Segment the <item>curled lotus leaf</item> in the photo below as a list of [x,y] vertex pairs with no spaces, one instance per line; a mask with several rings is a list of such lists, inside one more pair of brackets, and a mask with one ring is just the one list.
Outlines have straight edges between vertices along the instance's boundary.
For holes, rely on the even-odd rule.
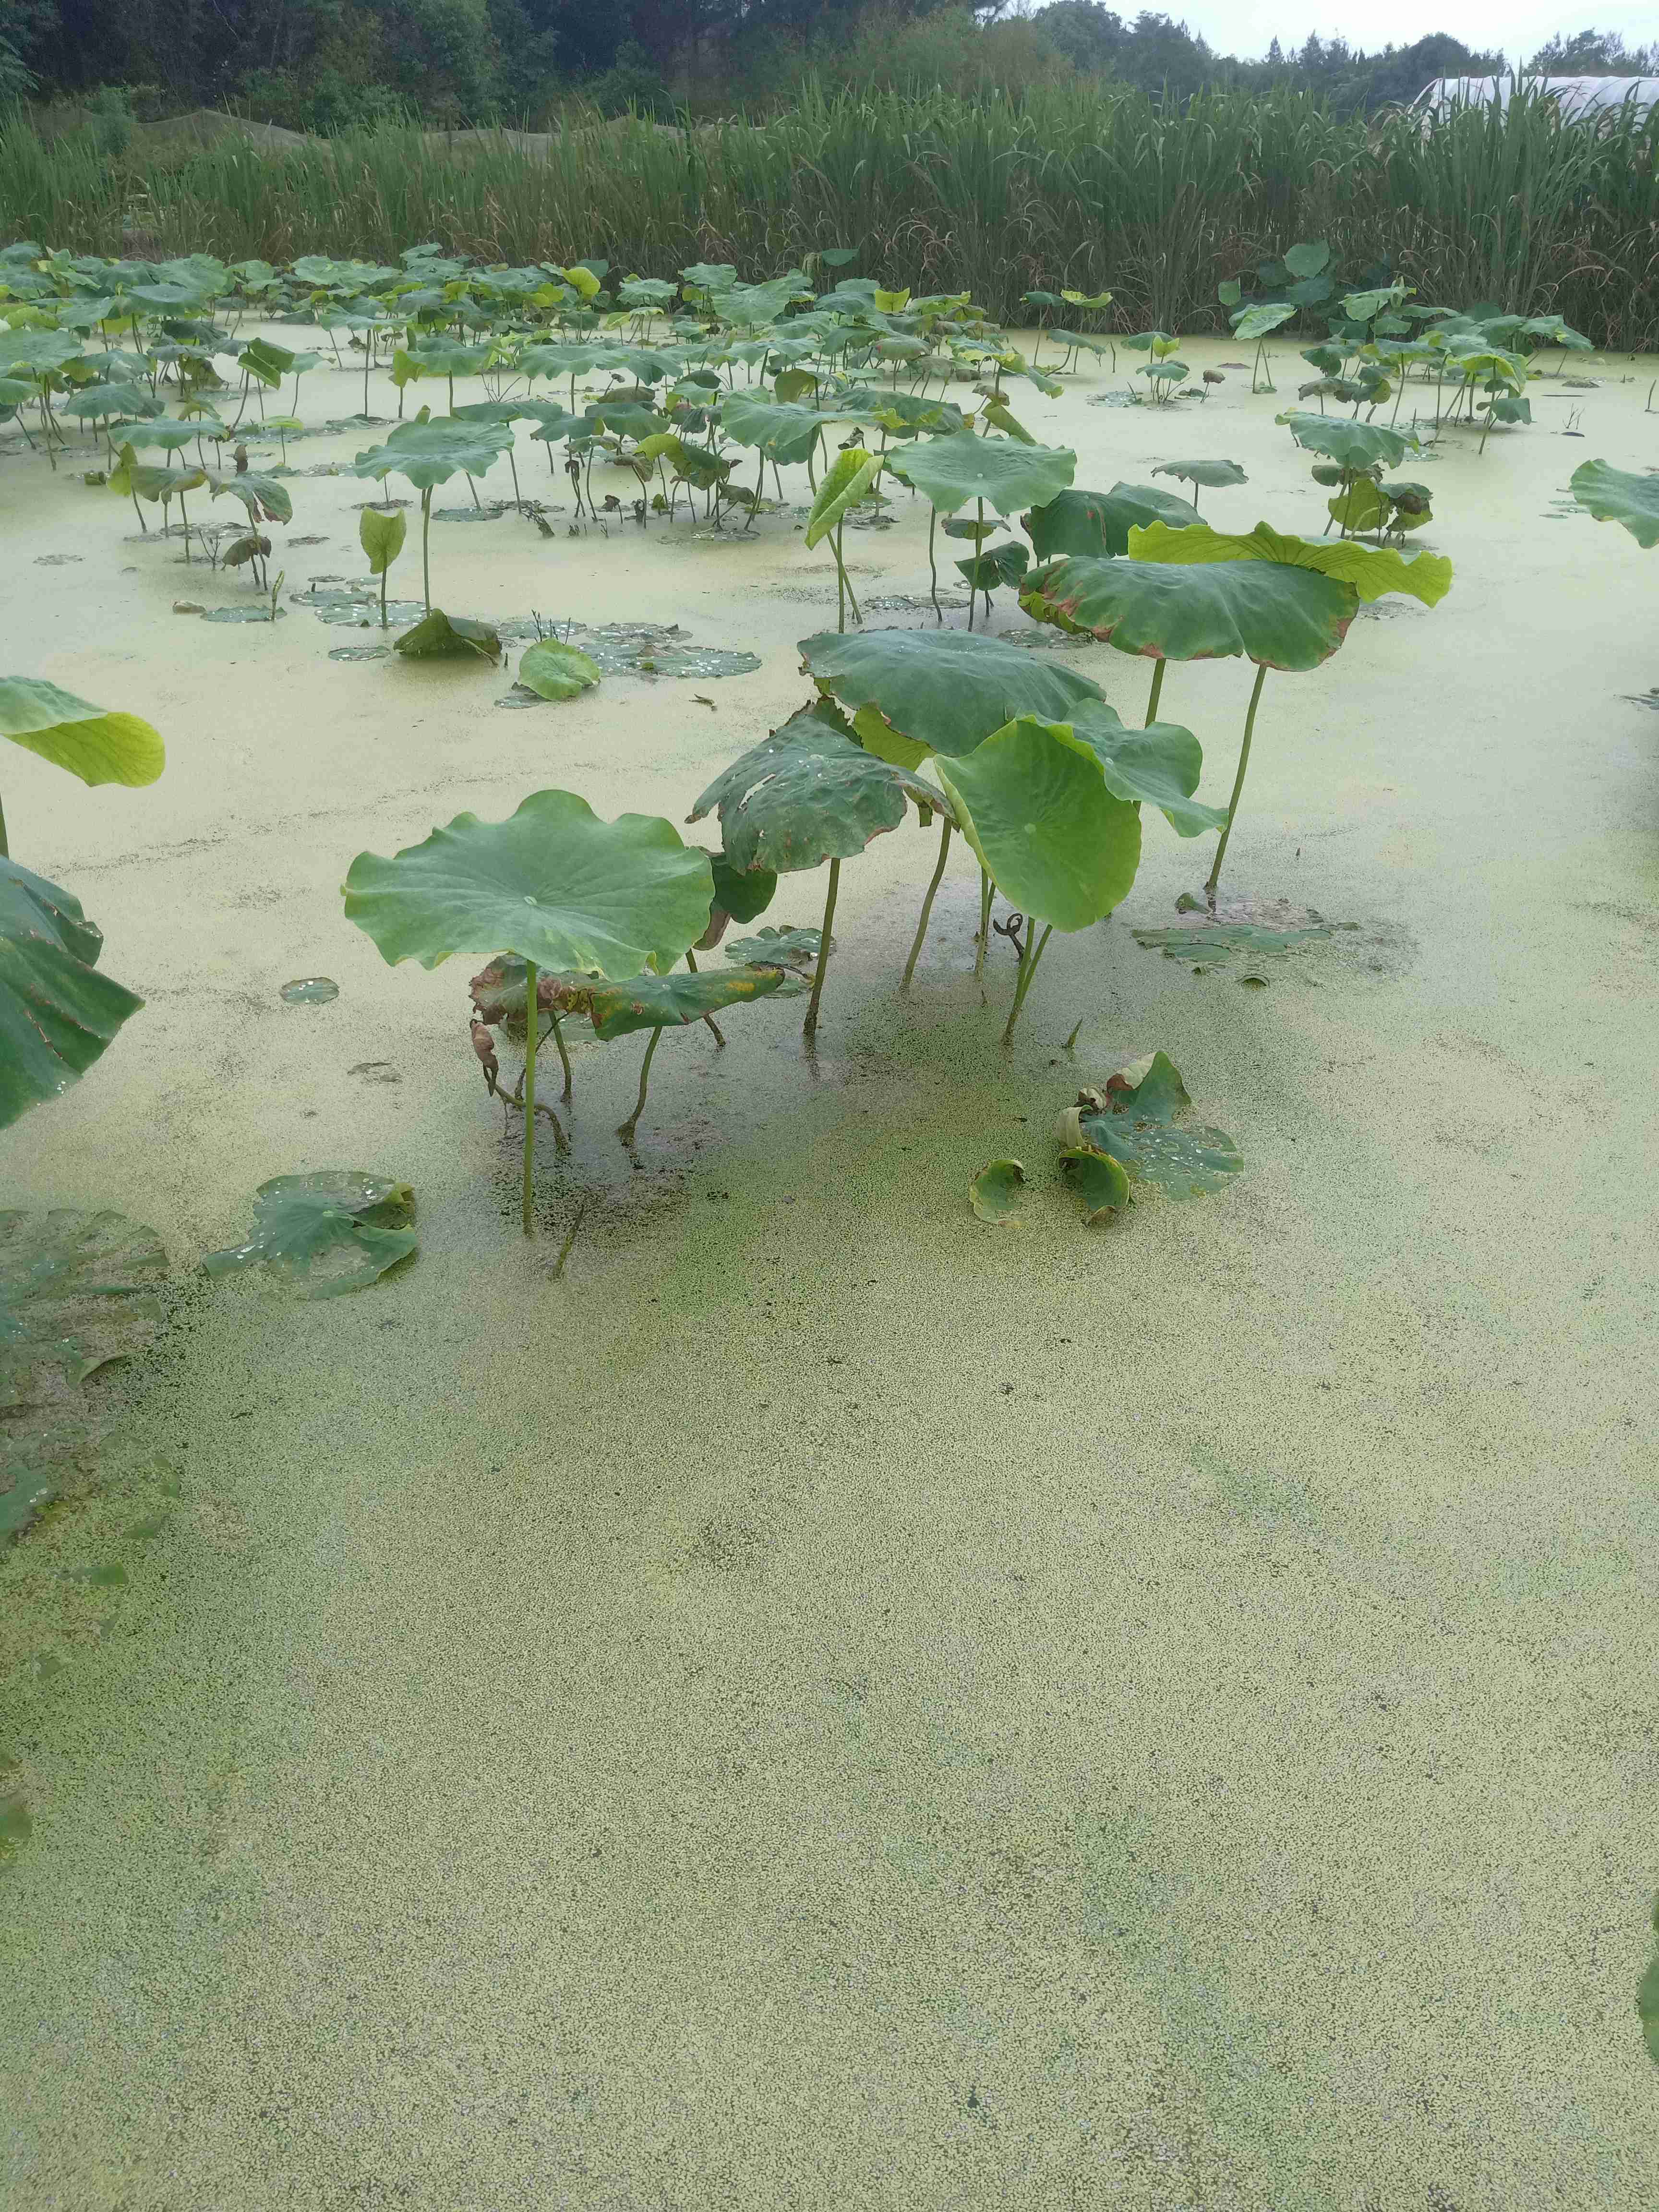
[[687,820],[694,823],[716,811],[721,825],[724,853],[732,866],[744,872],[760,867],[780,874],[814,868],[827,860],[851,857],[903,818],[908,799],[937,809],[943,805],[939,790],[866,750],[848,733],[845,720],[831,703],[823,701],[805,708],[726,769],[702,793]]
[[994,1225],[1006,1225],[1016,1221],[1025,1186],[1025,1172],[1022,1163],[1011,1158],[991,1161],[969,1182],[969,1194],[972,1210],[978,1218]]
[[1599,521],[1613,520],[1621,525],[1644,550],[1659,542],[1659,477],[1620,471],[1603,460],[1593,459],[1580,465],[1570,479],[1570,489],[1576,502]]
[[1132,1202],[1127,1174],[1121,1162],[1110,1155],[1088,1147],[1064,1150],[1060,1156],[1062,1177],[1082,1201],[1085,1222],[1091,1224],[1112,1219]]
[[605,1041],[641,1030],[685,1024],[775,993],[786,979],[780,966],[741,964],[719,969],[657,975],[648,971],[622,981],[596,984],[592,988],[588,1008],[596,1034]]
[[[1314,572],[1277,565],[1213,563],[1188,568],[1160,565],[1145,559],[1075,558],[1060,560],[1029,577],[1019,604],[1033,618],[1102,640],[1128,653],[1177,660],[1243,655],[1263,665],[1297,672],[1317,666],[1339,648],[1358,606],[1353,588]],[[1192,534],[1170,530],[1171,540]]]
[[1025,574],[1031,558],[1027,547],[1015,541],[1009,541],[953,564],[974,592],[988,594],[994,590],[1018,585]]
[[0,1127],[15,1121],[32,1106],[60,1094],[103,1054],[126,1020],[143,1006],[143,1000],[96,969],[103,938],[71,894],[6,858],[0,858]]
[[1060,1115],[1056,1131],[1062,1151],[1094,1150],[1120,1163],[1131,1180],[1150,1184],[1180,1200],[1221,1188],[1242,1170],[1243,1160],[1232,1139],[1219,1130],[1185,1120],[1192,1103],[1176,1068],[1167,1054],[1158,1050],[1115,1072],[1103,1088],[1080,1091],[1076,1105]]
[[1289,320],[1298,312],[1295,301],[1261,301],[1251,304],[1231,318],[1235,336],[1241,341],[1250,342],[1261,339]]
[[1250,562],[1294,571],[1314,572],[1352,590],[1366,605],[1393,592],[1412,597],[1430,608],[1438,604],[1452,586],[1453,565],[1447,557],[1422,552],[1408,557],[1395,550],[1361,546],[1348,541],[1309,540],[1277,532],[1263,521],[1248,533],[1222,533],[1206,525],[1178,532],[1156,525],[1132,534],[1129,550],[1132,561],[1176,565]]
[[[931,752],[959,757],[1022,714],[1042,721],[1070,721],[1085,704],[1104,702],[1099,686],[1075,670],[1004,641],[965,631],[882,629],[846,634],[823,633],[799,641],[804,670],[851,715],[859,738],[872,751],[909,769]],[[894,741],[909,750],[900,760]]]
[[988,438],[965,429],[889,456],[888,469],[922,494],[939,514],[953,514],[970,500],[980,500],[1005,517],[1025,507],[1046,506],[1073,482],[1077,458],[1073,451],[1024,444],[1011,437]]
[[849,509],[865,496],[880,471],[878,458],[854,447],[840,453],[819,486],[809,515],[805,540],[808,550],[814,549],[843,519]]
[[548,969],[631,977],[650,966],[671,969],[707,927],[714,887],[707,854],[683,843],[672,825],[660,817],[629,813],[606,823],[578,794],[551,789],[531,794],[507,821],[491,823],[464,812],[421,843],[389,858],[366,852],[354,860],[344,886],[346,915],[374,939],[389,964],[413,957],[429,969],[457,952],[489,953],[501,946]]
[[1193,798],[1202,771],[1202,750],[1194,732],[1174,723],[1155,722],[1139,728],[1127,726],[1109,702],[1085,701],[1069,718],[1073,737],[1087,744],[1097,759],[1108,789],[1117,799],[1156,805],[1180,836],[1189,837],[1221,827],[1226,814]]
[[359,540],[373,575],[385,574],[404,545],[408,519],[400,507],[386,511],[367,505],[360,512]]
[[715,908],[736,922],[745,923],[756,919],[769,908],[776,891],[777,876],[769,869],[736,869],[724,853],[710,855]]
[[498,633],[489,623],[462,617],[452,617],[434,607],[422,619],[393,641],[393,650],[410,658],[463,658],[471,655],[495,662],[501,659],[501,643]]
[[0,734],[76,775],[90,787],[111,782],[140,787],[156,781],[165,766],[165,746],[158,732],[139,716],[96,707],[43,679],[14,677],[0,678]]
[[1141,851],[1141,826],[1138,805],[1116,796],[1108,787],[1101,759],[1088,741],[1068,726],[1021,718],[965,756],[938,763],[959,825],[989,876],[1012,905],[1066,933],[1085,929],[1115,909],[1133,885]]
[[246,1243],[204,1255],[204,1267],[215,1277],[259,1264],[307,1297],[332,1297],[367,1288],[417,1250],[418,1237],[409,1226],[416,1205],[410,1186],[362,1171],[332,1169],[269,1180],[256,1191],[254,1226]]
[[1067,556],[1106,557],[1127,555],[1129,531],[1160,520],[1175,528],[1187,527],[1199,520],[1192,503],[1156,488],[1118,482],[1108,494],[1073,489],[1062,492],[1045,506],[1033,508],[1022,518],[1022,526],[1031,538],[1036,559],[1041,562]]

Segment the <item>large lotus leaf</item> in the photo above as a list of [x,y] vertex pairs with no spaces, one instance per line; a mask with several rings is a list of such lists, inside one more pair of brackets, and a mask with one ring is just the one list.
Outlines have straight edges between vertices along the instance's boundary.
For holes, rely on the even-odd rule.
[[741,446],[759,449],[767,459],[779,465],[804,464],[812,453],[825,427],[848,418],[845,414],[732,392],[722,401],[720,414],[721,428]]
[[166,761],[163,739],[149,724],[136,715],[100,708],[43,679],[17,677],[0,678],[0,734],[76,775],[88,787],[113,782],[136,787],[149,785],[161,775]]
[[59,369],[81,355],[82,349],[80,337],[52,331],[15,331],[0,327],[0,374],[21,374],[36,378]]
[[1218,1188],[1241,1170],[1243,1162],[1232,1139],[1217,1129],[1178,1121],[1192,1104],[1176,1066],[1159,1050],[1117,1071],[1103,1089],[1080,1091],[1077,1105],[1060,1115],[1056,1133],[1063,1149],[1091,1148],[1117,1160],[1133,1180],[1152,1184],[1177,1200]]
[[1312,279],[1327,269],[1331,257],[1331,248],[1326,240],[1294,244],[1285,252],[1284,258],[1285,267],[1292,277],[1300,280]]
[[1396,467],[1407,453],[1419,450],[1421,443],[1415,432],[1395,430],[1380,425],[1360,423],[1352,419],[1292,410],[1279,413],[1274,420],[1290,429],[1296,442],[1307,450],[1320,453],[1347,469],[1368,470],[1376,466]]
[[805,536],[806,547],[811,550],[840,524],[849,508],[863,497],[878,473],[881,465],[878,457],[854,448],[841,453],[819,486],[809,515]]
[[1193,799],[1202,771],[1202,749],[1196,736],[1182,726],[1156,721],[1143,727],[1127,726],[1110,704],[1090,700],[1068,716],[1074,737],[1088,744],[1097,758],[1109,791],[1119,799],[1156,805],[1180,835],[1191,837],[1220,827],[1226,819],[1225,811],[1210,807]]
[[607,823],[575,793],[550,789],[531,794],[506,822],[488,823],[466,812],[392,859],[365,852],[354,860],[344,885],[345,913],[373,938],[390,963],[414,957],[430,969],[456,952],[488,952],[504,947],[547,969],[630,976],[650,966],[671,969],[707,927],[714,889],[708,855],[684,844],[672,824],[659,817],[627,813]]
[[779,874],[814,868],[827,860],[850,857],[903,819],[908,797],[937,807],[940,794],[903,770],[879,759],[854,741],[835,707],[821,702],[798,713],[725,770],[702,793],[688,819],[693,823],[717,810],[726,859],[739,872],[763,868]]
[[167,1273],[166,1253],[154,1231],[114,1212],[0,1212],[0,1544],[16,1535],[55,1492],[57,1465],[81,1455],[88,1440],[88,1412],[78,1387],[88,1376],[112,1361],[135,1356],[149,1347],[162,1320],[159,1292]]
[[785,979],[781,968],[745,965],[659,975],[647,972],[620,982],[605,984],[592,990],[590,1010],[595,1033],[606,1041],[636,1030],[689,1024],[775,992]]
[[417,417],[396,426],[381,446],[366,450],[356,456],[352,473],[380,481],[392,472],[401,475],[422,491],[441,485],[458,472],[482,476],[512,443],[511,429],[501,423],[461,420],[453,416],[432,419],[424,408]]
[[1139,810],[1109,791],[1096,750],[1067,726],[1021,718],[987,739],[970,754],[939,763],[939,773],[964,834],[989,875],[1011,904],[1066,933],[1085,929],[1115,908],[1133,885],[1141,850]]
[[1445,556],[1420,553],[1409,558],[1392,550],[1365,547],[1349,541],[1310,541],[1277,532],[1264,522],[1248,533],[1221,533],[1206,525],[1176,532],[1157,526],[1133,533],[1129,548],[1132,560],[1170,564],[1250,562],[1314,572],[1352,589],[1364,604],[1392,593],[1402,593],[1431,608],[1445,596],[1453,580],[1452,563]]
[[1616,470],[1602,459],[1592,459],[1579,465],[1570,480],[1570,489],[1576,501],[1599,521],[1613,520],[1621,524],[1644,549],[1659,543],[1659,476],[1633,474]]
[[1159,464],[1152,470],[1152,474],[1166,474],[1178,480],[1184,480],[1201,488],[1221,488],[1240,485],[1249,481],[1246,472],[1240,465],[1229,459],[1176,461]]
[[164,416],[132,424],[124,434],[123,453],[149,445],[158,445],[169,451],[179,450],[207,434],[208,425],[199,422],[182,422]]
[[949,436],[935,438],[889,459],[890,470],[925,495],[938,513],[952,514],[969,500],[980,500],[1005,517],[1024,507],[1044,507],[1071,484],[1077,466],[1075,452],[1022,443],[1012,438],[987,438],[966,429]]
[[1273,302],[1264,301],[1252,304],[1232,319],[1235,336],[1242,341],[1249,342],[1261,339],[1291,319],[1297,312],[1297,305],[1293,301]]
[[608,400],[601,398],[588,402],[580,426],[574,426],[570,434],[579,437],[605,432],[638,442],[663,432],[667,418],[659,410],[633,398]]
[[63,399],[58,410],[82,422],[107,422],[125,417],[137,419],[161,412],[162,403],[154,396],[124,384],[94,384]]
[[1003,641],[966,631],[885,629],[851,634],[819,634],[799,643],[804,666],[823,693],[832,696],[854,716],[855,730],[870,749],[893,758],[882,746],[890,736],[904,740],[910,750],[899,764],[912,768],[929,751],[954,757],[970,752],[986,738],[1023,715],[1043,722],[1072,721],[1085,704],[1103,702],[1098,685],[1074,670]]
[[145,1002],[96,969],[103,938],[70,894],[8,859],[0,858],[0,1127],[9,1124],[33,1105],[59,1094],[100,1057],[125,1023]]
[[244,1245],[205,1255],[204,1267],[214,1277],[260,1264],[307,1297],[325,1297],[368,1287],[417,1249],[418,1236],[406,1225],[414,1215],[414,1194],[411,1187],[359,1170],[325,1170],[308,1174],[276,1177],[258,1187],[253,1231]]
[[1045,505],[1032,509],[1022,518],[1022,526],[1031,537],[1036,556],[1041,562],[1072,555],[1095,557],[1121,556],[1127,553],[1129,531],[1160,520],[1175,528],[1186,527],[1200,519],[1190,503],[1157,488],[1118,482],[1109,494],[1076,489],[1065,490]]
[[[1127,653],[1176,660],[1240,655],[1272,668],[1301,671],[1316,666],[1338,649],[1358,606],[1353,589],[1320,574],[1275,563],[1213,563],[1188,568],[1164,566],[1142,558],[1061,560],[1029,579],[1019,603],[1034,618],[1102,640]],[[1170,540],[1191,534],[1168,531]]]

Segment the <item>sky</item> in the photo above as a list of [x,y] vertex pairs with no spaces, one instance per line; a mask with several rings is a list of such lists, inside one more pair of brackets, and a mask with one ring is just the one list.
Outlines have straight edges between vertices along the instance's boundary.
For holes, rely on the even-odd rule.
[[1218,52],[1259,58],[1275,35],[1285,47],[1302,43],[1310,33],[1344,37],[1369,51],[1389,43],[1401,46],[1435,31],[1447,31],[1473,48],[1501,51],[1512,60],[1522,61],[1559,31],[1569,35],[1588,25],[1619,31],[1630,46],[1659,42],[1659,0],[1635,5],[1591,0],[1563,8],[1559,0],[1463,0],[1455,11],[1430,0],[1395,0],[1385,11],[1366,11],[1362,22],[1352,9],[1325,0],[1110,0],[1121,14],[1132,17],[1143,3],[1186,23]]

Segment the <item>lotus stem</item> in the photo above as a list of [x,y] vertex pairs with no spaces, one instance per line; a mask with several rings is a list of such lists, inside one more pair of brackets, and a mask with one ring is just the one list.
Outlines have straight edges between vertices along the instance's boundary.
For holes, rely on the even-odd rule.
[[1156,720],[1167,662],[1165,657],[1160,656],[1155,659],[1154,669],[1145,720],[1148,726]]
[[9,845],[3,805],[0,805],[0,859],[9,858]]
[[1042,955],[1052,933],[1052,925],[1045,925],[1040,937],[1035,935],[1035,917],[1028,917],[1026,926],[1026,943],[1023,950],[1013,1000],[1001,1041],[1005,1050],[1010,1046],[1016,1024]]
[[534,1235],[533,1186],[533,1166],[536,1063],[539,1019],[537,993],[538,972],[536,963],[526,960],[526,1044],[523,1154],[522,1229],[526,1238]]
[[938,576],[935,546],[938,511],[930,506],[930,519],[928,548],[930,569],[930,593],[938,623],[941,627],[943,623],[943,611],[938,596]]
[[630,1149],[634,1144],[638,1121],[647,1100],[649,1073],[655,1050],[662,1032],[661,1027],[653,1028],[642,1061],[638,1093],[633,1112],[628,1120],[619,1127],[617,1133]]
[[935,897],[944,874],[953,825],[948,814],[941,817],[941,835],[937,864],[924,899],[917,928],[902,975],[901,988],[908,990],[927,933]]
[[1237,769],[1225,823],[1222,830],[1212,871],[1205,886],[1206,896],[1212,907],[1244,783],[1257,710],[1267,671],[1266,664],[1260,664],[1250,698]]
[[838,890],[840,862],[838,858],[830,860],[828,888],[813,987],[802,1032],[809,1040],[815,1037],[824,975],[831,951],[831,932]]
[[559,1055],[563,1076],[562,1102],[568,1105],[573,1100],[573,1074],[567,1048],[562,1036],[561,1022],[556,1013],[550,1013],[550,1032]]
[[990,916],[994,887],[988,872],[981,866],[980,872],[980,925],[976,939],[975,979],[982,978],[990,927]]
[[[705,1013],[702,1018],[714,1036],[718,1048],[724,1049],[726,1043],[724,1036],[711,1013]],[[692,973],[699,973],[694,950],[688,949],[685,957],[689,971]]]
[[431,486],[422,489],[422,537],[423,592],[426,614],[431,613],[429,575],[429,527],[431,510]]

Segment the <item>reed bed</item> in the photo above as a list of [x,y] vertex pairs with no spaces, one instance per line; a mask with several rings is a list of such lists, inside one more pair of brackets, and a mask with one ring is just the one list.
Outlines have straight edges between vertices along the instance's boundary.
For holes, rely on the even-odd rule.
[[858,247],[857,268],[928,292],[968,290],[997,318],[1012,319],[1026,289],[1113,289],[1117,327],[1222,328],[1216,283],[1298,239],[1328,236],[1345,271],[1388,260],[1428,300],[1560,313],[1602,347],[1659,349],[1659,123],[1625,118],[1598,133],[1560,127],[1546,105],[1522,97],[1506,112],[1468,111],[1425,130],[1404,116],[1338,118],[1308,94],[1216,91],[1177,106],[1130,89],[1077,85],[1006,100],[806,95],[781,117],[676,129],[636,119],[567,128],[542,155],[500,137],[453,148],[416,128],[385,128],[268,153],[237,143],[112,154],[85,135],[43,143],[21,116],[0,129],[0,233],[100,253],[204,252],[281,261],[307,252],[386,258],[426,239],[500,263],[602,255],[621,272],[670,273],[698,258],[733,262],[745,277],[775,274],[821,246]]

